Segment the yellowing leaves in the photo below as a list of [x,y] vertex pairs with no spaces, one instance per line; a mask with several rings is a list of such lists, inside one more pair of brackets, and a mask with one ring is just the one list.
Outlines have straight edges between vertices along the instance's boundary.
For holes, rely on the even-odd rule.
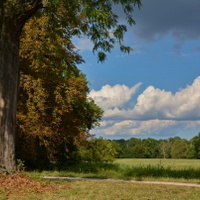
[[[17,123],[18,141],[18,154],[20,158],[36,163],[37,159],[47,160],[50,162],[59,162],[64,159],[68,159],[76,147],[86,140],[89,135],[88,131],[96,125],[102,114],[101,109],[95,105],[93,101],[88,101],[87,94],[89,90],[87,85],[88,83],[83,74],[77,69],[76,64],[82,62],[81,58],[77,53],[70,39],[65,36],[65,31],[62,27],[57,25],[55,33],[50,31],[56,27],[50,27],[49,17],[45,16],[41,18],[34,18],[27,23],[21,39],[22,43],[20,53],[20,93],[18,103]],[[29,153],[24,153],[24,145],[31,148]]]

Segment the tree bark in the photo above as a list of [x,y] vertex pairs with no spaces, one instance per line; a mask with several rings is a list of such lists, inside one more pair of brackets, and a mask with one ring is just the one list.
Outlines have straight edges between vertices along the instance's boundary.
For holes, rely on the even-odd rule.
[[15,27],[10,26],[4,22],[1,22],[0,33],[0,92],[0,162],[1,168],[5,168],[8,171],[12,171],[16,169],[15,156],[15,121],[16,111],[17,93],[19,74],[19,37],[13,29]]
[[[16,10],[11,9],[9,2],[5,0],[0,0],[0,64],[0,170],[4,169],[9,172],[16,170],[15,153],[15,122],[16,114],[17,94],[19,82],[19,41],[21,30],[27,20],[39,10],[42,6],[42,0],[30,0],[30,5],[33,7],[29,10],[23,10],[23,4],[22,9]],[[19,5],[19,2],[16,1],[16,5]]]

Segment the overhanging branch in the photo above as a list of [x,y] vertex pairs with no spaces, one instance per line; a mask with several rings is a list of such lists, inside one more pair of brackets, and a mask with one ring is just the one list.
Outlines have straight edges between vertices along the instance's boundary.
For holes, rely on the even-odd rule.
[[29,10],[23,13],[19,18],[18,20],[17,18],[17,29],[18,27],[17,33],[20,33],[27,20],[35,14],[39,9],[43,8],[43,5],[42,0],[34,0],[30,5],[33,7]]

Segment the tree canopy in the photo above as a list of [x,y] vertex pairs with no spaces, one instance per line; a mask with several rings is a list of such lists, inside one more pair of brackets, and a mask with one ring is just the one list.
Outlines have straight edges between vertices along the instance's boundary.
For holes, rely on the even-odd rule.
[[[98,60],[102,61],[106,59],[106,53],[111,51],[117,42],[119,45],[122,52],[129,52],[131,48],[123,45],[123,37],[128,28],[125,25],[120,23],[119,16],[115,11],[114,6],[120,5],[125,15],[127,21],[130,25],[135,24],[131,14],[133,11],[134,6],[141,6],[141,0],[55,0],[1,0],[0,5],[0,89],[0,165],[10,171],[15,170],[15,126],[16,106],[19,78],[19,39],[23,28],[27,21],[32,18],[35,14],[41,17],[48,17],[49,23],[45,25],[50,38],[58,37],[53,33],[58,32],[62,38],[68,38],[69,40],[75,35],[80,37],[84,35],[92,41],[94,45],[93,51],[97,53]],[[41,61],[44,54],[39,54]],[[38,81],[37,85],[42,85]],[[43,45],[42,49],[46,47]]]
[[55,1],[50,1],[47,3],[43,12],[50,14],[51,19],[51,23],[54,23],[54,27],[56,27],[58,23],[57,19],[62,16],[59,22],[65,29],[67,34],[72,36],[73,35],[81,36],[84,35],[90,39],[94,43],[93,51],[97,53],[99,61],[103,61],[106,57],[106,53],[111,51],[116,43],[118,43],[121,51],[130,53],[131,48],[123,45],[124,34],[127,30],[126,25],[120,23],[119,17],[114,8],[117,5],[121,5],[122,12],[124,11],[128,24],[131,25],[135,24],[132,14],[135,5],[139,7],[141,6],[141,0],[114,0],[110,1],[106,0],[71,0],[65,1],[57,0]]
[[[43,165],[52,162],[56,163],[63,162],[69,158],[73,151],[86,140],[89,135],[89,130],[97,125],[102,115],[102,110],[95,104],[93,100],[88,98],[87,94],[89,90],[85,77],[75,65],[83,61],[77,53],[74,46],[68,38],[62,37],[62,29],[58,29],[54,34],[54,38],[52,38],[48,31],[49,27],[49,17],[45,16],[41,18],[34,17],[26,24],[21,38],[20,61],[20,93],[18,101],[17,122],[17,157],[35,166],[40,164],[45,161]],[[29,152],[24,150],[29,148]]]

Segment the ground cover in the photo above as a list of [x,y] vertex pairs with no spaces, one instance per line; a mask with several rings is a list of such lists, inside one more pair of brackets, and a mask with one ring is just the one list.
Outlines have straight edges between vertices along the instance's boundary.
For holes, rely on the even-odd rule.
[[[4,177],[4,181],[7,181],[0,188],[0,199],[3,200],[55,200],[200,200],[200,188],[183,186],[159,185],[136,183],[125,182],[119,181],[115,182],[97,181],[78,181],[56,180],[48,180],[40,179],[37,177],[34,179],[21,175],[13,177],[7,176],[8,178]],[[33,177],[35,173],[31,173]]]
[[[176,185],[148,184],[141,183],[145,180],[159,181],[194,182],[200,184],[200,175],[199,160],[164,160],[128,159],[116,160],[113,164],[98,164],[84,163],[72,166],[67,166],[62,170],[37,172],[39,171],[26,171],[20,174],[10,175],[0,174],[0,200],[20,200],[27,200],[31,199],[38,200],[44,199],[45,200],[96,200],[176,200],[200,200],[200,187],[180,186]],[[45,180],[43,176],[63,176],[86,177],[113,178],[140,180],[136,183],[119,181],[114,182],[91,180],[84,180],[80,181],[76,180]]]
[[0,200],[15,199],[23,199],[30,195],[34,194],[38,194],[40,196],[45,193],[49,192],[53,192],[57,190],[64,189],[66,190],[70,188],[66,185],[62,185],[53,183],[48,183],[44,181],[40,180],[41,181],[35,180],[33,179],[20,173],[15,173],[17,174],[0,174]]

